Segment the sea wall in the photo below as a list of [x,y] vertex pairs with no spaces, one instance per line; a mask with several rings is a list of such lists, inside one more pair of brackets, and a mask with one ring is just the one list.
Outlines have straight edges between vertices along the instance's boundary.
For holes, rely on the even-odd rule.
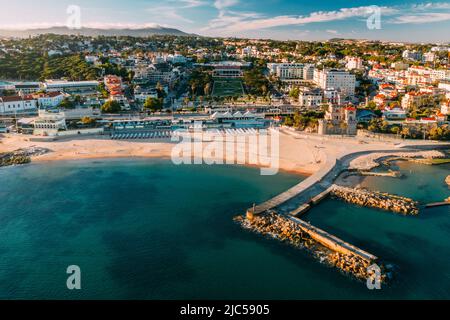
[[334,251],[345,255],[349,255],[356,256],[370,263],[374,262],[379,259],[375,256],[344,241],[332,235],[327,232],[316,227],[300,219],[293,217],[289,217],[288,219],[294,222],[305,232],[312,238],[324,246]]

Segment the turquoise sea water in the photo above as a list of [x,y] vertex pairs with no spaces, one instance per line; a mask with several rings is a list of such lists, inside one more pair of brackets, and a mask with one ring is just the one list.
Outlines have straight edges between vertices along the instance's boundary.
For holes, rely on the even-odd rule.
[[[308,219],[396,265],[401,274],[390,287],[377,292],[369,291],[364,285],[320,264],[306,253],[243,230],[231,220],[234,216],[242,213],[254,202],[261,202],[299,182],[301,177],[283,174],[272,177],[261,177],[258,169],[221,166],[175,166],[164,160],[110,160],[104,161],[62,162],[0,169],[0,299],[52,299],[217,299],[418,298],[450,298],[450,219],[448,207],[426,211],[419,217],[404,217],[369,209],[360,208],[329,200],[312,210],[308,215]],[[436,201],[450,195],[442,181],[450,166],[434,167],[401,164],[402,171],[417,170],[417,176],[400,180],[367,179],[368,185],[393,188],[387,191],[419,197],[431,193]],[[66,287],[66,267],[77,264],[82,269],[82,291],[69,291]]]

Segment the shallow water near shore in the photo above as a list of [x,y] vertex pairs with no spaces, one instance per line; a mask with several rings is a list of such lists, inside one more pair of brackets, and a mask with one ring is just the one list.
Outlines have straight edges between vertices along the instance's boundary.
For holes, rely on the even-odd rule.
[[[241,229],[232,219],[235,215],[244,213],[251,205],[268,199],[301,181],[302,177],[282,173],[273,177],[261,177],[259,169],[233,166],[174,166],[169,161],[152,159],[66,162],[38,164],[0,169],[0,299],[31,298],[62,299],[317,299],[450,298],[450,219],[448,207],[432,209],[417,217],[405,217],[328,200],[312,210],[305,218],[399,267],[401,274],[390,287],[376,292],[368,290],[365,285],[317,262],[306,253]],[[448,193],[448,188],[435,182],[450,166],[431,167],[415,164],[415,179],[429,179],[417,191],[418,200],[432,187],[433,201],[441,200]],[[399,194],[403,184],[411,179],[407,174],[403,179],[369,177],[363,183],[379,189],[386,184],[386,191]],[[82,291],[69,291],[66,287],[66,268],[70,265],[79,265],[82,271]],[[400,170],[410,172],[406,170],[400,162]]]

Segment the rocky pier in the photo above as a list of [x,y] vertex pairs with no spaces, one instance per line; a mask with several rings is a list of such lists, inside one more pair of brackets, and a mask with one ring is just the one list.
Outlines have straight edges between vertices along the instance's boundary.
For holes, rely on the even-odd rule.
[[[246,229],[278,240],[296,248],[307,250],[320,262],[338,269],[345,274],[350,275],[360,280],[365,281],[373,276],[368,269],[374,262],[356,255],[351,254],[347,254],[333,250],[323,245],[317,241],[297,223],[284,216],[272,212],[268,212],[249,218],[242,216],[235,217],[236,222]],[[384,267],[380,266],[382,271],[381,280],[384,283],[387,279],[386,273]]]
[[412,199],[386,193],[345,187],[335,185],[331,190],[331,196],[341,199],[345,202],[361,206],[374,208],[406,215],[417,215],[419,212],[418,203]]

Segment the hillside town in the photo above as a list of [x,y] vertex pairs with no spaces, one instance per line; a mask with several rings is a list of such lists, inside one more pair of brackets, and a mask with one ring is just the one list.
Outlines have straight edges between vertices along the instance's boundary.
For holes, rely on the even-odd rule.
[[200,120],[205,128],[262,128],[270,126],[286,126],[313,134],[354,136],[360,134],[418,139],[449,140],[450,84],[449,45],[395,43],[389,42],[335,39],[323,42],[227,39],[184,36],[156,36],[144,38],[41,35],[24,39],[0,39],[0,131],[48,137],[73,134],[109,132],[111,128],[124,127],[141,130],[145,127],[179,128],[181,122],[187,130]]

